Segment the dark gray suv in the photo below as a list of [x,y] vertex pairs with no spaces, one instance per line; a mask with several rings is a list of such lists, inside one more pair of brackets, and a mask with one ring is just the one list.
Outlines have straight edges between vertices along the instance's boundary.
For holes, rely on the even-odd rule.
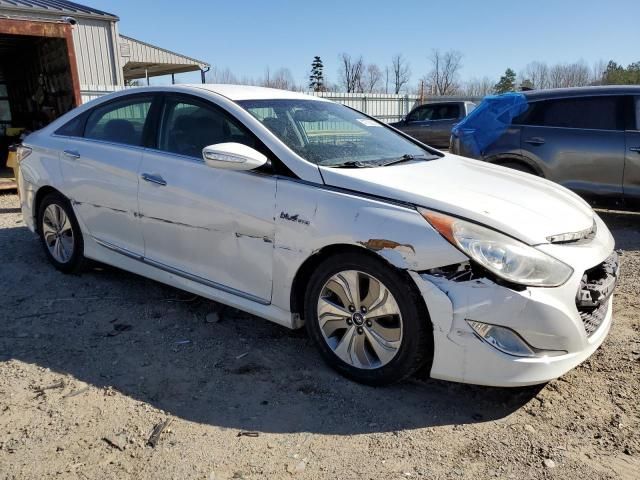
[[[496,139],[490,135],[484,135],[490,143],[477,148],[461,139],[463,130],[453,131],[449,150],[453,153],[503,165],[550,179],[576,192],[593,203],[637,207],[640,203],[640,86],[609,86],[533,91],[521,93],[527,101],[513,118],[508,118]],[[474,135],[480,138],[484,132],[478,130],[495,128],[499,122],[484,122],[476,120]]]
[[452,127],[471,112],[475,108],[476,104],[470,101],[441,101],[437,102],[430,102],[422,104],[414,108],[403,120],[389,124],[398,129],[424,143],[436,147],[444,148],[448,147]]

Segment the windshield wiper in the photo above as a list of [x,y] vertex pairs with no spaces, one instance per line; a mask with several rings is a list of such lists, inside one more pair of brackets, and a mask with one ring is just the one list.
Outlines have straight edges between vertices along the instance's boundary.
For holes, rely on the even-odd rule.
[[363,162],[357,161],[349,161],[341,163],[332,165],[325,165],[332,168],[365,168],[370,167],[372,166],[368,164]]
[[421,155],[405,154],[404,155],[400,157],[384,163],[381,163],[380,166],[386,166],[407,162],[412,161],[418,159],[422,159],[433,158],[420,154]]

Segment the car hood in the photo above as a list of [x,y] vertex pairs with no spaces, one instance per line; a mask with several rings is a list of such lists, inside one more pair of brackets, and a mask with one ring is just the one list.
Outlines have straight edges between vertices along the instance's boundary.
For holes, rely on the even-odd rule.
[[324,180],[327,185],[417,205],[447,213],[486,225],[532,245],[548,243],[547,237],[558,234],[577,232],[590,228],[594,221],[594,212],[588,204],[574,193],[550,181],[528,174],[487,163],[447,154],[443,158],[374,168],[339,168],[319,167]]

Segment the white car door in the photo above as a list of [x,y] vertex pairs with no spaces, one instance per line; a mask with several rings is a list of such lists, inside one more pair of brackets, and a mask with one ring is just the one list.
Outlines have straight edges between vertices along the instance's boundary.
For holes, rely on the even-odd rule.
[[140,170],[139,213],[145,247],[145,261],[171,272],[262,303],[269,303],[271,299],[276,178],[267,172],[241,172],[208,167],[202,160],[202,149],[208,145],[227,142],[239,142],[255,147],[258,140],[241,125],[220,108],[198,97],[166,94],[159,123],[156,148],[145,150]]
[[77,214],[92,236],[99,242],[141,255],[144,249],[142,234],[137,216],[137,206],[138,174],[143,152],[143,139],[145,124],[153,99],[150,94],[134,96],[100,105],[78,118],[82,127],[77,127],[76,135],[67,137],[61,160],[61,168],[67,194],[70,198]]

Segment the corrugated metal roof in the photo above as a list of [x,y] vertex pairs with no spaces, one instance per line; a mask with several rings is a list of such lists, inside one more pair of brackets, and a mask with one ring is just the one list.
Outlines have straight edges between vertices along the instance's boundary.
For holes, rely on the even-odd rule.
[[206,70],[211,66],[206,62],[183,55],[121,34],[120,37],[120,55],[126,63],[123,65],[124,76],[126,80],[130,80],[144,78],[146,75],[153,76],[165,75],[175,73],[181,73],[200,70]]
[[8,10],[14,11],[21,14],[38,13],[56,14],[74,16],[72,15],[95,17],[106,19],[118,20],[117,16],[106,12],[65,0],[0,0],[0,12]]

